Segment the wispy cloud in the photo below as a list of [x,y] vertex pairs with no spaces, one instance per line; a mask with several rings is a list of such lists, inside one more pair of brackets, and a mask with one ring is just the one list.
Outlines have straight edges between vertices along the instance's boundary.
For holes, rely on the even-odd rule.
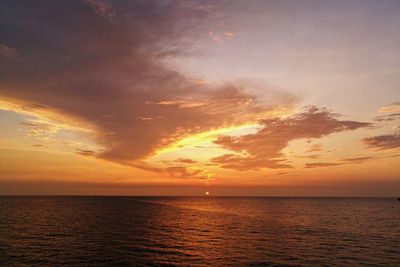
[[212,31],[208,31],[210,32],[208,34],[211,39],[216,42],[220,44],[224,43],[223,39],[221,38],[216,34]]
[[192,179],[209,179],[211,178],[211,174],[206,170],[201,168],[193,168],[181,166],[172,166],[174,167],[169,167],[164,170],[169,174],[171,178]]
[[0,57],[6,60],[11,60],[17,58],[19,54],[16,48],[13,48],[5,44],[1,43],[0,44]]
[[111,2],[107,0],[85,0],[93,9],[97,14],[108,19],[112,19],[116,16],[116,12],[112,6]]
[[77,154],[84,156],[95,156],[96,154],[96,152],[92,150],[85,149],[81,149],[77,148],[76,151]]
[[313,163],[307,163],[305,164],[305,168],[313,168],[328,167],[332,167],[340,165],[343,165],[343,163],[339,163],[323,162],[317,162]]
[[377,116],[374,120],[380,122],[394,121],[395,120],[400,119],[400,113],[392,113],[394,114],[389,114]]
[[375,158],[371,156],[362,156],[364,157],[359,157],[347,158],[341,159],[341,161],[349,163],[361,163]]
[[363,139],[364,144],[366,144],[369,148],[373,148],[381,150],[394,149],[399,149],[400,147],[400,133],[393,133],[395,134],[377,135],[379,136],[368,137]]
[[361,156],[359,157],[345,158],[337,160],[338,161],[332,162],[317,162],[307,163],[305,164],[305,168],[312,168],[329,167],[333,167],[342,165],[355,164],[360,164],[368,161],[377,159],[376,157],[370,156]]
[[395,102],[388,105],[384,106],[379,109],[379,112],[385,113],[392,112],[400,112],[400,101]]
[[196,161],[191,159],[185,158],[180,158],[175,161],[177,162],[187,164],[193,164],[198,162]]
[[308,152],[318,152],[322,150],[322,144],[313,144],[305,151]]
[[32,120],[30,121],[26,121],[21,123],[21,125],[29,127],[28,132],[28,136],[31,137],[35,138],[39,140],[48,142],[53,141],[55,136],[61,128],[59,126],[45,122]]
[[224,35],[228,37],[232,37],[236,36],[236,33],[232,32],[224,32]]

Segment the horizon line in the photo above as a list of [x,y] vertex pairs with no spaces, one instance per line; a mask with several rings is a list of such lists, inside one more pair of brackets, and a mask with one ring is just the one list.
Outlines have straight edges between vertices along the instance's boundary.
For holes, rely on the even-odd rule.
[[311,196],[304,195],[296,196],[286,195],[288,196],[268,195],[209,195],[106,195],[98,194],[100,195],[94,194],[12,194],[6,195],[0,194],[0,197],[192,197],[213,198],[220,197],[243,198],[384,198],[388,199],[395,198],[399,198],[400,196],[358,196],[315,196],[309,195]]

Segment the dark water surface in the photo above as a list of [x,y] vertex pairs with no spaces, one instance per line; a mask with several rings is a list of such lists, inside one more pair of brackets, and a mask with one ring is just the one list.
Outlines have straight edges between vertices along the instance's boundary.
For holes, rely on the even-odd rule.
[[290,198],[170,197],[0,197],[0,266],[207,266],[391,266],[400,266],[400,202],[395,199],[340,198]]

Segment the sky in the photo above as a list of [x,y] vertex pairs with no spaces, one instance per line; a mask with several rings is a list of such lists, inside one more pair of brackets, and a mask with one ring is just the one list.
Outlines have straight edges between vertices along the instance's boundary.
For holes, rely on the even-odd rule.
[[6,1],[0,2],[0,194],[5,195],[204,195],[206,191],[215,196],[365,196],[392,197],[400,195],[400,13],[400,2],[379,0],[327,1],[255,1],[206,1],[160,0],[110,1],[106,0],[58,1]]

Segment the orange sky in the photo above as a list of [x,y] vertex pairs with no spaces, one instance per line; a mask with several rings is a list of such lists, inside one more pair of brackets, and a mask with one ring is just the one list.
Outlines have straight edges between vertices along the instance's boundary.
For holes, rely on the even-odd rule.
[[211,195],[370,196],[395,196],[400,194],[400,129],[400,28],[400,4],[395,1],[341,1],[337,2],[289,1],[233,1],[228,5],[218,1],[135,1],[131,2],[89,0],[17,4],[12,1],[1,3],[0,22],[4,26],[0,34],[0,194],[202,195],[209,191]]

